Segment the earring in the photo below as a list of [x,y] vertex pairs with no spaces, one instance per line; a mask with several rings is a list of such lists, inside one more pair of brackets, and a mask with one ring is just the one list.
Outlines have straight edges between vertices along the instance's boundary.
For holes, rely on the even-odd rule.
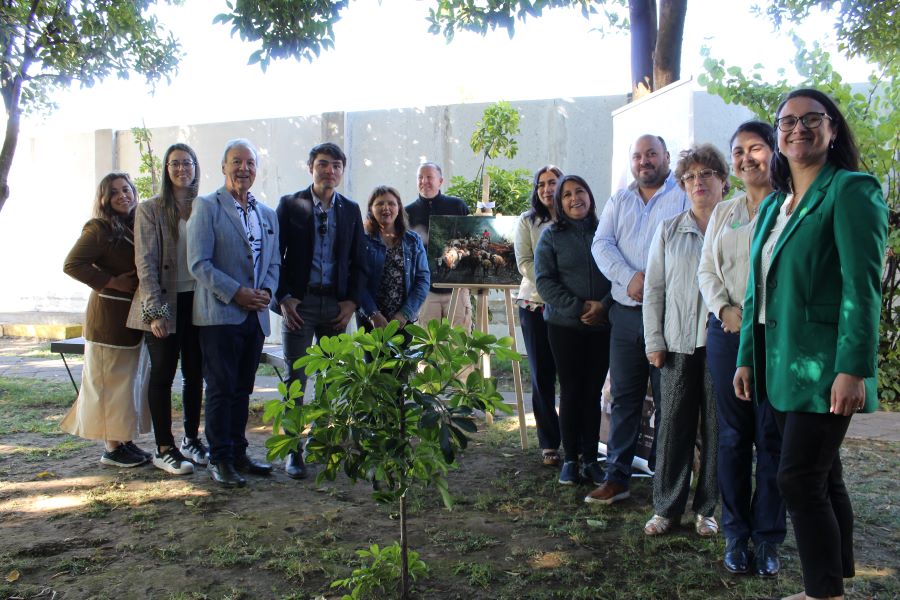
[[829,148],[832,149],[834,148],[835,139],[833,137],[830,143]]

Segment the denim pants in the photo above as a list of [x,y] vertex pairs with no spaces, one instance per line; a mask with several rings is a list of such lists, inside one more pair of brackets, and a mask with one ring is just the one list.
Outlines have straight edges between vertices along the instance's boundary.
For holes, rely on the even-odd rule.
[[[641,428],[642,411],[647,391],[648,377],[652,385],[655,409],[654,423],[660,423],[660,370],[650,365],[646,356],[641,308],[614,304],[610,311],[611,330],[610,361],[611,391],[613,398],[606,471],[608,480],[627,485],[630,479],[632,463],[635,453]],[[648,463],[651,469],[655,468],[656,440],[655,436]]]
[[519,319],[531,374],[532,392],[532,405],[535,418],[539,446],[543,449],[558,449],[561,442],[559,419],[556,410],[556,389],[557,371],[547,332],[547,326],[541,310],[534,311],[519,307]]
[[555,358],[560,385],[560,410],[559,417],[565,461],[576,461],[580,456],[581,462],[593,462],[597,460],[601,414],[601,396],[609,365],[609,330],[591,330],[560,326],[547,323],[549,341]]
[[148,399],[156,446],[175,446],[172,432],[171,401],[172,385],[180,357],[181,364],[184,436],[190,438],[197,439],[201,412],[203,388],[202,357],[198,328],[192,322],[193,291],[177,293],[176,331],[164,338],[158,338],[151,332],[144,332],[151,365],[149,381]]
[[242,324],[205,326],[200,327],[200,340],[203,357],[203,372],[207,387],[205,422],[205,431],[210,450],[210,461],[215,464],[232,460],[246,453],[248,444],[245,434],[248,417],[249,396],[254,387],[255,377],[264,341],[264,336],[256,313],[250,312]]
[[852,417],[825,413],[782,412],[775,410],[775,417],[783,437],[780,466],[777,477],[778,485],[791,518],[802,569],[805,594],[818,598],[844,595],[843,578],[853,577],[855,573],[853,549],[853,511],[849,496],[842,478],[842,467],[839,451]]
[[[727,539],[752,539],[757,546],[763,542],[782,543],[786,533],[785,506],[777,487],[777,473],[780,460],[782,440],[771,405],[765,396],[749,402],[738,399],[734,393],[733,379],[736,369],[739,333],[725,333],[719,320],[710,313],[707,328],[707,361],[716,393],[718,425],[718,479],[722,502],[722,532]],[[754,470],[754,448],[755,452],[755,475]]]

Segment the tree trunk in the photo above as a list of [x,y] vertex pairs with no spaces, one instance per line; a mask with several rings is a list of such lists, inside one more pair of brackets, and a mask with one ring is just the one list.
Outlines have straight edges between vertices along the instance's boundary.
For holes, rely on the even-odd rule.
[[20,120],[21,110],[20,103],[22,80],[20,76],[13,79],[12,88],[8,93],[4,92],[8,117],[5,136],[0,155],[0,210],[1,212],[10,194],[8,180],[20,130]]
[[655,87],[654,83],[653,54],[657,41],[657,15],[656,0],[629,0],[629,5],[631,28],[631,55],[632,89],[633,101],[650,93]]
[[409,597],[409,579],[408,546],[406,516],[407,511],[406,502],[406,492],[400,498],[400,532],[401,554],[401,587],[400,596],[401,600],[407,600]]
[[684,24],[685,20],[687,0],[660,0],[660,6],[659,27],[655,50],[654,59],[653,75],[654,89],[659,89],[680,79],[680,69]]

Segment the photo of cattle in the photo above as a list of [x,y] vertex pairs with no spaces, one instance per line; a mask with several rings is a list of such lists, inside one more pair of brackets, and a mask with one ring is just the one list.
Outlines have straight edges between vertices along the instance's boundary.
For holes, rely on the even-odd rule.
[[429,228],[428,256],[432,284],[456,284],[468,287],[517,287],[521,280],[516,264],[513,245],[514,233],[518,217],[512,216],[431,216]]

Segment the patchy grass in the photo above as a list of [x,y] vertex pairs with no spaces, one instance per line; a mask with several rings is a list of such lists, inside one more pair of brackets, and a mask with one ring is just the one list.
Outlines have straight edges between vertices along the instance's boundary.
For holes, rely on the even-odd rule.
[[16,433],[53,433],[60,434],[59,423],[68,408],[73,402],[73,394],[71,386],[62,382],[46,382],[30,379],[0,378],[0,436]]
[[[96,444],[60,435],[18,433],[0,436],[3,448],[0,499],[13,509],[0,514],[0,597],[116,598],[149,597],[178,600],[274,598],[283,600],[337,597],[328,585],[360,564],[355,551],[376,542],[383,547],[400,537],[395,506],[376,506],[367,484],[353,485],[340,475],[335,482],[292,481],[279,470],[270,477],[251,477],[247,488],[226,491],[213,485],[204,470],[176,479],[150,467],[119,470],[98,466]],[[631,499],[611,506],[586,505],[582,499],[592,486],[559,486],[556,470],[541,466],[532,430],[528,431],[532,450],[520,451],[516,419],[504,418],[479,432],[448,477],[455,508],[446,511],[435,490],[413,488],[409,494],[409,544],[431,568],[429,576],[416,582],[414,597],[467,600],[509,600],[655,598],[683,600],[778,598],[801,590],[799,561],[791,532],[782,549],[783,572],[776,580],[731,576],[721,567],[724,540],[698,538],[688,518],[668,535],[649,539],[641,530],[652,509],[650,480],[634,480]],[[846,582],[850,599],[899,598],[900,514],[897,507],[900,444],[846,441],[843,451],[844,471],[856,515],[856,577]],[[43,386],[3,388],[1,416],[32,407],[39,422],[70,402],[71,393],[63,386],[61,399],[47,401]],[[259,456],[267,433],[258,431],[258,412],[254,410],[249,435],[252,454]],[[41,459],[53,476],[35,477],[34,461]],[[67,507],[63,501],[73,496],[87,500]],[[17,581],[4,580],[14,570],[20,572]]]

